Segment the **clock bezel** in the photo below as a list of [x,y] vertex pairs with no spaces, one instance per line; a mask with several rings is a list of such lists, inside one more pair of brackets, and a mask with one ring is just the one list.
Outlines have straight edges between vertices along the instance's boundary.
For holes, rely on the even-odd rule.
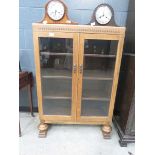
[[[63,19],[64,16],[66,11],[66,7],[64,3],[62,1],[58,0],[52,0],[48,2],[45,9],[46,9],[46,14],[47,12],[48,17],[54,21],[61,21],[59,20]],[[51,2],[55,2],[53,1],[61,3],[63,5],[64,11],[63,15],[60,19],[56,20],[51,17],[50,16],[48,13],[48,7]]]
[[[114,16],[114,11],[112,7],[108,4],[107,3],[103,3],[99,5],[94,9],[91,20],[90,21],[88,24],[88,25],[101,26],[119,26],[115,23]],[[104,24],[100,24],[96,19],[96,16],[95,15],[98,8],[102,6],[108,6],[110,9],[112,13],[112,15],[111,19],[108,23]]]
[[[113,15],[112,7],[110,5],[106,4],[99,4],[101,5],[97,6],[94,12],[95,20],[98,24],[105,25],[109,23],[111,21],[114,14]],[[108,7],[111,12],[111,17],[109,21],[107,23],[103,24],[98,21],[96,17],[97,10],[102,7],[104,6],[105,8],[105,6]]]

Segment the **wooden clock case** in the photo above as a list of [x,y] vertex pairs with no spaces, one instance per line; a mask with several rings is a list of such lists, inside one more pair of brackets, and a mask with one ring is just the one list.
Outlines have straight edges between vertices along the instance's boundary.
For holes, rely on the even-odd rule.
[[58,0],[50,0],[45,6],[45,15],[43,19],[40,23],[49,24],[78,24],[75,22],[71,22],[73,21],[69,20],[68,15],[68,10],[64,2],[60,0],[58,1],[60,2],[63,4],[65,11],[64,9],[64,14],[62,18],[59,20],[54,20],[50,18],[47,12],[47,8],[49,3],[52,1],[56,1]]
[[[117,26],[116,22],[115,24],[114,16],[114,12],[113,8],[108,4],[104,3],[99,5],[95,8],[95,9],[93,13],[92,18],[88,25],[91,25],[91,23],[95,23],[95,26]],[[103,24],[98,23],[95,17],[95,14],[98,8],[102,6],[108,6],[110,9],[112,13],[112,17],[110,21],[106,24],[103,25]]]

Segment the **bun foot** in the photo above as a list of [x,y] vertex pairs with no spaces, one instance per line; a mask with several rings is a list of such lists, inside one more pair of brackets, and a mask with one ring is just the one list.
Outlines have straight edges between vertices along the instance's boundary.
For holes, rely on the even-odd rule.
[[38,127],[39,131],[39,138],[45,138],[47,134],[48,129],[48,125],[44,123],[40,123]]
[[104,139],[111,139],[111,135],[112,127],[109,125],[105,125],[102,127],[102,131],[103,133]]

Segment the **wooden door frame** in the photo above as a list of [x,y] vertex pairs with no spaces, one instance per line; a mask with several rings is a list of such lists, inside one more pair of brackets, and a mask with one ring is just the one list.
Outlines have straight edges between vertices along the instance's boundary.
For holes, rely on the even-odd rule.
[[78,94],[77,111],[77,121],[81,121],[90,122],[90,121],[103,122],[103,123],[107,122],[107,124],[111,124],[113,112],[115,99],[117,87],[119,74],[120,67],[122,54],[123,48],[124,39],[124,35],[112,34],[98,34],[96,33],[92,34],[84,33],[80,33],[79,42],[79,62],[78,69],[81,63],[83,66],[84,54],[84,40],[87,39],[104,40],[114,40],[118,41],[118,45],[117,50],[115,63],[113,80],[112,85],[111,97],[110,99],[108,116],[103,117],[99,116],[81,116],[81,111],[82,97],[82,93],[83,75],[83,71],[81,75],[78,73],[79,80],[78,81]]
[[38,102],[38,106],[39,116],[40,120],[44,122],[47,121],[57,120],[62,121],[75,121],[76,119],[76,108],[77,102],[76,104],[77,98],[77,93],[74,92],[77,92],[77,86],[78,78],[77,74],[78,69],[74,74],[72,67],[72,93],[71,112],[71,116],[63,115],[44,115],[43,112],[43,100],[42,96],[41,73],[40,64],[39,45],[39,37],[59,38],[69,38],[73,39],[73,64],[76,64],[78,67],[78,55],[77,51],[78,47],[78,34],[76,33],[60,32],[52,31],[52,34],[51,31],[44,31],[46,32],[40,31],[35,31],[35,27],[33,27],[33,34],[34,50],[35,60],[36,78]]

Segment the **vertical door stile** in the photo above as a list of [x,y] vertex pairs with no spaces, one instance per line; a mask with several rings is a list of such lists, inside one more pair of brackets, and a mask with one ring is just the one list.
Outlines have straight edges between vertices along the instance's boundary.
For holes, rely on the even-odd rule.
[[77,102],[77,91],[78,75],[78,52],[77,54],[78,50],[78,40],[79,42],[78,38],[78,34],[75,33],[73,37],[73,68],[72,79],[73,77],[72,82],[72,111],[73,121],[77,121],[76,120],[77,115],[76,117]]
[[41,83],[41,79],[40,75],[41,77],[40,70],[40,62],[39,47],[39,37],[37,32],[33,32],[33,36],[34,48],[35,61],[36,77],[37,90],[38,102],[38,107],[40,120],[44,119],[43,118],[43,113],[42,98],[42,90]]
[[117,53],[115,65],[114,75],[111,94],[110,104],[108,118],[109,118],[109,123],[111,123],[110,121],[112,121],[113,112],[115,99],[116,95],[117,88],[119,75],[121,62],[122,56],[123,47],[124,41],[124,37],[120,37],[119,42],[118,41]]
[[81,111],[81,107],[82,93],[82,78],[83,70],[81,74],[80,71],[80,65],[83,65],[83,61],[84,47],[84,40],[83,35],[79,33],[79,45],[78,60],[78,94],[77,109],[77,120],[80,120]]
[[76,84],[75,82],[76,91],[72,93],[76,94],[75,107],[75,119],[74,119],[76,123],[77,119],[77,114],[78,100],[78,64],[79,56],[78,58],[79,46],[79,33],[76,33],[76,41],[75,42],[76,46],[75,50],[76,56],[75,54],[76,60]]
[[80,61],[79,63],[80,55],[80,33],[78,33],[78,42],[77,40],[78,44],[77,57],[77,93],[76,91],[77,96],[76,107],[76,121],[78,121],[79,115],[79,104],[80,100],[79,95],[79,79],[80,81],[79,72],[79,65]]
[[79,79],[79,74],[78,70],[79,66],[79,60],[80,46],[80,33],[77,33],[77,37],[76,44],[77,45],[76,48],[76,60],[77,66],[76,81],[76,89],[77,87],[76,92],[73,93],[76,93],[76,120],[75,121],[79,120],[78,119],[78,107],[79,103],[77,102],[79,102],[78,93]]

